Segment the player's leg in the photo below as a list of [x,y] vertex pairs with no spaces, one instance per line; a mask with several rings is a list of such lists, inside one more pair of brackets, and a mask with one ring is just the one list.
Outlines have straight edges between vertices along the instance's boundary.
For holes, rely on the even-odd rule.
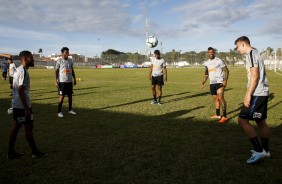
[[241,111],[239,115],[238,122],[243,129],[244,133],[246,134],[250,141],[254,149],[253,151],[252,149],[252,155],[247,161],[247,163],[254,163],[263,158],[266,156],[266,152],[263,149],[262,145],[261,145],[257,136],[255,128],[249,123],[249,120],[253,120],[254,119],[254,115],[253,112],[255,111],[257,104],[254,104],[258,101],[253,99],[255,98],[253,97],[252,96],[250,108],[248,108],[243,105],[241,109]]
[[161,105],[162,104],[161,100],[162,96],[162,88],[164,84],[163,75],[162,76],[158,76],[157,78],[158,92],[158,104]]
[[73,83],[66,83],[66,93],[68,97],[69,112],[69,114],[76,114],[76,112],[74,112],[72,108],[73,98]]
[[10,131],[9,138],[8,156],[9,159],[13,159],[21,157],[23,154],[24,153],[19,153],[15,151],[14,147],[15,147],[16,140],[18,133],[18,132],[22,125],[22,120],[23,122],[25,117],[24,114],[24,110],[17,109],[13,109],[13,123],[12,127]]
[[156,104],[157,103],[156,90],[157,81],[156,77],[152,76],[151,81],[151,89],[153,97],[153,102],[152,100],[151,104]]
[[161,105],[162,104],[161,100],[162,96],[162,85],[157,85],[158,87],[158,104]]
[[32,151],[32,157],[41,158],[45,156],[45,154],[39,151],[36,145],[33,132],[33,115],[30,116],[32,117],[25,119],[27,120],[23,123],[25,130],[25,134],[26,140],[27,140]]
[[210,93],[212,96],[215,107],[216,114],[210,117],[212,119],[218,119],[222,118],[220,116],[220,105],[217,94],[216,88],[216,84],[210,84]]
[[15,151],[14,147],[15,147],[16,140],[18,133],[18,132],[21,127],[21,125],[20,125],[15,121],[13,121],[12,129],[11,130],[9,136],[9,140],[8,157],[9,159],[13,159],[21,157],[23,154],[24,153],[19,153]]
[[65,88],[64,90],[65,86],[65,83],[58,83],[58,96],[59,94],[58,101],[58,107],[57,114],[58,112],[58,117],[63,117],[62,108],[64,98],[65,94]]
[[10,92],[11,92],[10,96],[12,96],[13,82],[13,77],[9,76],[9,80]]
[[223,116],[219,122],[222,123],[226,122],[228,120],[227,116],[226,107],[226,102],[224,96],[224,87],[220,87],[217,91],[217,93],[218,99],[223,111]]
[[270,157],[269,146],[269,128],[266,122],[266,120],[261,120],[263,121],[256,121],[257,124],[259,129],[260,134],[261,144],[263,148],[266,152],[266,156],[269,157]]

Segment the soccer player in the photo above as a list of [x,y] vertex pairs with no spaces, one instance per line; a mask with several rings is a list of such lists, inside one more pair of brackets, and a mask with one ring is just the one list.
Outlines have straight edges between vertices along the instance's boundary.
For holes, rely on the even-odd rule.
[[[264,62],[260,55],[258,51],[251,47],[249,37],[243,36],[238,38],[235,42],[236,48],[238,52],[246,56],[246,65],[248,80],[247,91],[244,98],[244,103],[242,107],[239,115],[238,122],[241,126],[253,146],[254,150],[251,149],[252,155],[247,161],[248,164],[252,164],[265,157],[270,157],[270,154],[268,146],[269,142],[269,132],[268,127],[266,123],[267,113],[267,107],[269,90],[269,86],[268,81],[265,70]],[[258,139],[255,128],[249,123],[249,120],[254,120],[259,128],[260,136],[261,144]]]
[[32,157],[41,158],[47,155],[38,150],[36,146],[34,137],[33,132],[33,115],[31,107],[30,96],[30,79],[29,75],[28,68],[34,66],[34,62],[33,57],[31,52],[27,51],[23,51],[19,53],[21,64],[16,70],[14,74],[13,87],[13,125],[10,134],[9,141],[8,158],[13,159],[21,157],[24,153],[19,153],[14,150],[17,135],[20,128],[24,125],[25,131],[25,136],[29,144],[32,151]]
[[[203,89],[204,85],[208,78],[210,79],[210,93],[212,96],[215,106],[216,112],[217,113],[209,118],[213,119],[220,119],[219,121],[220,123],[224,123],[228,120],[226,110],[226,102],[224,98],[224,90],[227,85],[228,75],[229,77],[229,71],[227,67],[227,66],[222,59],[215,57],[215,49],[209,46],[208,51],[208,55],[209,59],[205,62],[205,72],[204,77],[202,81],[201,86],[200,88]],[[221,118],[220,111],[220,105],[222,106],[223,114]]]
[[11,92],[10,96],[12,96],[13,81],[14,71],[15,73],[16,67],[16,66],[12,59],[13,58],[8,58],[9,66],[8,72],[9,74],[9,81]]
[[[72,101],[73,89],[73,85],[76,85],[76,80],[75,73],[73,67],[73,62],[70,60],[68,60],[69,53],[69,49],[67,47],[63,47],[61,50],[62,56],[56,63],[55,70],[55,85],[58,89],[59,98],[58,103],[58,117],[62,118],[64,116],[62,112],[62,106],[65,95],[69,96],[68,97],[69,109],[69,114],[75,114],[77,113],[72,110]],[[72,79],[73,77],[74,81],[73,83]]]
[[6,80],[7,78],[7,72],[8,68],[7,63],[3,63],[2,68],[2,79]]
[[[151,81],[151,87],[153,98],[153,102],[152,100],[151,104],[157,104],[162,105],[161,99],[162,97],[162,86],[164,85],[164,81],[167,82],[167,72],[165,60],[160,58],[160,51],[158,50],[154,50],[155,58],[152,59],[152,63],[150,67],[149,74],[149,78]],[[158,86],[158,100],[157,97],[156,90],[156,86]]]

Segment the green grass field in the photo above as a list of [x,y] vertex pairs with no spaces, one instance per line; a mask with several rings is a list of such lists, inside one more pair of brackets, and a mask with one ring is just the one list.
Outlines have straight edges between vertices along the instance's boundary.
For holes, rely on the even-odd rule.
[[74,109],[78,114],[74,116],[67,114],[67,98],[62,109],[66,117],[59,119],[57,115],[57,90],[54,85],[54,70],[40,69],[30,69],[31,85],[31,95],[35,120],[35,136],[38,147],[50,155],[45,159],[31,159],[31,152],[25,139],[23,128],[19,133],[16,145],[16,150],[26,152],[22,158],[15,160],[7,160],[8,134],[12,124],[12,117],[7,114],[10,103],[8,81],[1,80],[0,116],[1,120],[0,129],[0,184],[13,183],[25,184],[75,183],[282,183],[281,169],[282,165],[282,117],[281,113],[282,105],[281,83],[282,77],[271,71],[267,71],[271,86],[268,107],[268,123],[271,128],[271,134],[270,145],[272,158],[266,159],[255,165],[247,165],[245,160],[249,159],[251,146],[248,140],[237,123],[237,118],[240,106],[246,90],[246,72],[244,68],[234,67],[229,67],[230,71],[229,83],[225,93],[228,109],[229,123],[221,124],[209,119],[210,115],[214,114],[213,100],[209,94],[209,84],[205,85],[204,92],[199,89],[204,72],[202,68],[188,68],[168,69],[168,80],[163,89],[163,106],[151,105],[152,100],[148,75],[148,69],[90,69],[76,68],[76,76],[81,78],[74,90]]

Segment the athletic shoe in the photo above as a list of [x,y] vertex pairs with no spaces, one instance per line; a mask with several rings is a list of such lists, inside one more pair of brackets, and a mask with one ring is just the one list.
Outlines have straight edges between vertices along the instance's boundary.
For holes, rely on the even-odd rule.
[[61,112],[59,113],[58,114],[59,119],[60,118],[64,117],[63,113]]
[[266,153],[264,149],[262,152],[257,152],[253,150],[250,152],[252,152],[252,156],[247,160],[247,164],[252,164],[258,161],[258,160],[263,159],[266,155]]
[[72,110],[71,111],[70,109],[69,114],[71,114],[75,115],[77,113]]
[[48,156],[48,154],[43,153],[39,151],[32,153],[32,158],[44,158]]
[[162,102],[158,102],[158,104],[160,107],[163,103]]
[[221,119],[221,116],[214,115],[209,118],[213,119]]
[[157,104],[157,101],[152,101],[151,104]]
[[25,154],[24,153],[20,153],[13,151],[15,152],[9,153],[8,154],[7,158],[10,159],[16,159],[21,157]]
[[229,120],[228,119],[227,117],[222,117],[219,121],[219,123],[224,123]]
[[[266,154],[265,152],[265,157],[270,158],[271,156],[270,151],[266,152],[265,150]],[[250,151],[253,153],[256,151],[252,150]]]

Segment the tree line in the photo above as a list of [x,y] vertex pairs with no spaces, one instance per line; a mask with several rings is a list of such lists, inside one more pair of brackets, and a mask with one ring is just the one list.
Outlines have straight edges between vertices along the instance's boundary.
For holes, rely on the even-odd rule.
[[[111,64],[118,65],[123,64],[126,62],[130,62],[136,64],[141,64],[149,60],[147,56],[143,54],[137,53],[139,52],[132,53],[128,52],[126,53],[112,49],[108,49],[108,50],[102,52],[101,57],[102,58],[97,58],[101,64]],[[207,51],[202,51],[198,52],[194,51],[189,51],[181,53],[181,50],[177,51],[173,49],[172,51],[164,53],[162,53],[161,57],[169,64],[175,64],[178,62],[182,61],[186,61],[190,64],[192,65],[199,64],[203,64],[204,61],[207,60]],[[216,56],[224,60],[227,64],[231,64],[233,65],[238,61],[243,59],[241,55],[234,50],[230,49],[229,52],[218,52],[216,49]]]

